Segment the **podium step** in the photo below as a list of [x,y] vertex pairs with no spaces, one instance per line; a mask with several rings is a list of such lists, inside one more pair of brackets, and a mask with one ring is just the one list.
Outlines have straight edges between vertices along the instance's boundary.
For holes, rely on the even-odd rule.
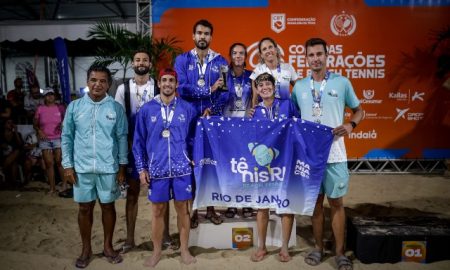
[[[204,248],[231,249],[243,249],[257,246],[258,236],[256,217],[255,215],[249,218],[244,218],[237,215],[232,219],[227,218],[221,213],[224,221],[221,225],[215,225],[205,218],[205,212],[199,211],[199,225],[196,229],[191,229],[189,239],[189,246],[196,246]],[[281,247],[282,243],[281,224],[281,216],[276,215],[273,211],[269,216],[269,221],[267,233],[266,244],[268,246],[272,246]],[[296,223],[294,218],[294,225],[291,232],[291,236],[289,242],[289,247],[292,247],[296,245]],[[216,210],[216,214],[221,212]]]

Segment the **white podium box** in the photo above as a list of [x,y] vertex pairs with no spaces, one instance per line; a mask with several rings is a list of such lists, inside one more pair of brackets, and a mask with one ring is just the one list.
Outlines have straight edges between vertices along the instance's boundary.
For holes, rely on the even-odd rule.
[[[199,211],[199,224],[197,228],[190,230],[189,241],[189,246],[196,246],[204,248],[230,249],[242,247],[241,243],[246,247],[257,247],[258,243],[258,233],[256,220],[256,216],[249,218],[243,218],[237,215],[233,218],[230,219],[225,217],[222,212],[222,216],[224,220],[222,224],[216,225],[205,219],[205,212]],[[268,229],[267,231],[266,246],[272,246],[281,247],[282,243],[282,231],[281,216],[277,215],[271,211],[269,217]],[[296,222],[294,217],[293,227],[289,241],[289,247],[292,247],[296,245]],[[217,209],[215,213],[219,213]]]

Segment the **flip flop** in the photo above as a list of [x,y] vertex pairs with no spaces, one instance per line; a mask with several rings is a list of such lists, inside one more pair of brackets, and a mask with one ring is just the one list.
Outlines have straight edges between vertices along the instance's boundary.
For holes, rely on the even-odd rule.
[[106,255],[103,251],[103,256],[106,258],[109,263],[114,264],[118,264],[122,262],[123,260],[123,259],[120,254],[114,255],[116,256],[112,256]]
[[225,216],[228,218],[234,218],[234,216],[235,216],[237,212],[237,208],[231,207],[227,208],[227,209],[225,213]]
[[315,250],[310,251],[307,255],[304,260],[307,264],[312,266],[316,266],[321,263],[323,255],[321,251],[319,250],[313,249]]
[[253,216],[253,209],[251,208],[245,207],[242,209],[242,213],[243,217],[248,218],[249,218]]
[[340,255],[335,257],[335,261],[337,265],[338,270],[353,270],[353,265],[349,258],[343,255]]
[[281,262],[288,262],[293,258],[288,254],[289,255],[285,255],[280,252],[278,255],[278,260]]
[[89,257],[84,258],[84,259],[80,257],[76,259],[75,263],[75,267],[78,268],[82,269],[87,267],[88,266],[92,259],[92,255],[87,256]]
[[217,213],[207,213],[205,217],[206,219],[211,220],[209,221],[215,225],[219,225],[223,223],[223,220],[221,216],[216,214]]
[[119,252],[120,254],[124,254],[130,251],[135,248],[135,245],[127,244],[126,243],[121,246],[123,247],[121,247]]

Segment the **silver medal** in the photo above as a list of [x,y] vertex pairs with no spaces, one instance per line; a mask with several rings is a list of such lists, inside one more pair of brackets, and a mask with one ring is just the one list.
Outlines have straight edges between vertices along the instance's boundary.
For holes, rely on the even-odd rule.
[[165,138],[169,138],[170,136],[170,131],[168,129],[164,129],[161,134],[162,134],[162,137]]
[[242,99],[238,99],[235,101],[235,105],[236,109],[242,109],[242,105],[243,105]]
[[200,87],[206,86],[205,85],[205,80],[202,78],[201,78],[197,81],[197,85]]
[[312,113],[314,117],[318,117],[322,115],[322,113],[321,108],[319,103],[314,103],[312,110]]

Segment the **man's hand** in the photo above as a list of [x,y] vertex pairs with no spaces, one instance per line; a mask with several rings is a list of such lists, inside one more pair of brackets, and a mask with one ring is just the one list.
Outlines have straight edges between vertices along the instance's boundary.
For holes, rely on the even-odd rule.
[[141,185],[146,185],[150,184],[150,178],[149,174],[147,170],[144,170],[139,173],[139,180],[140,178]]
[[345,136],[351,133],[353,129],[352,125],[350,123],[346,123],[344,124],[339,126],[333,129],[333,134],[337,136]]
[[119,170],[117,174],[117,181],[120,186],[126,179],[126,166],[124,165],[120,165],[119,168]]
[[224,83],[222,76],[219,77],[219,78],[214,84],[211,88],[211,92],[214,92],[219,88],[223,87]]
[[210,116],[211,113],[211,109],[210,108],[206,108],[203,113],[202,116],[202,117],[206,117]]
[[72,185],[76,184],[77,179],[76,174],[73,168],[68,168],[64,169],[64,177],[68,183],[72,184]]

